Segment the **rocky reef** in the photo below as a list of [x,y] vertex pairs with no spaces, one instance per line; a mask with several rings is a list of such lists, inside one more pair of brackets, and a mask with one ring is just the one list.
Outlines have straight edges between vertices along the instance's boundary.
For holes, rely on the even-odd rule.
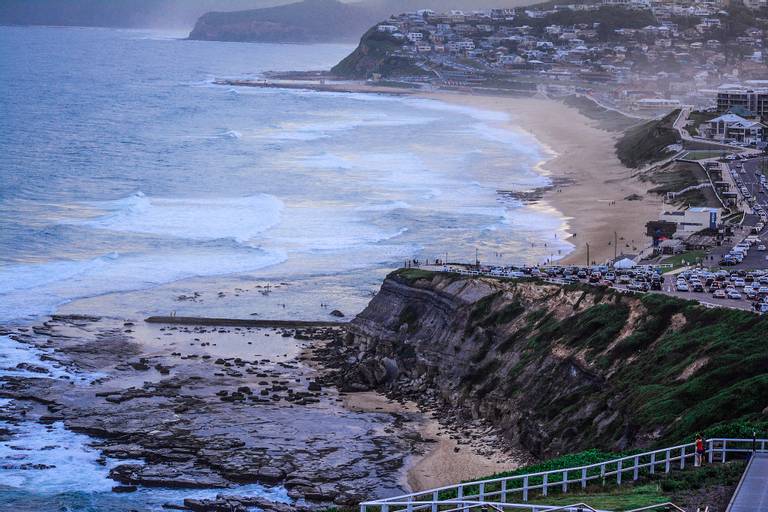
[[373,301],[352,323],[338,358],[337,383],[346,391],[376,389],[398,396],[430,403],[448,417],[467,420],[481,418],[493,424],[508,441],[542,458],[594,447],[615,450],[679,441],[703,429],[736,430],[746,422],[765,421],[768,410],[768,348],[763,340],[768,321],[749,312],[721,309],[709,310],[688,302],[657,294],[629,295],[600,287],[556,285],[532,281],[511,281],[404,269],[390,275]]

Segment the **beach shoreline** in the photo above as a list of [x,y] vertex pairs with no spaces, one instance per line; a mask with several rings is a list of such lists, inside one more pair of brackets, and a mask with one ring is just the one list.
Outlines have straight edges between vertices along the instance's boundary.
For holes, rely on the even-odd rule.
[[239,81],[225,83],[234,86],[301,89],[328,92],[379,94],[429,99],[458,106],[502,113],[509,117],[507,121],[496,123],[496,127],[528,134],[536,140],[544,154],[534,170],[552,181],[552,186],[541,191],[529,191],[542,198],[528,203],[529,209],[561,217],[563,224],[561,229],[574,249],[569,254],[552,254],[552,262],[563,264],[602,264],[622,255],[635,256],[650,245],[651,239],[646,235],[645,222],[657,219],[662,207],[662,200],[647,192],[651,186],[637,179],[637,170],[625,167],[616,156],[614,147],[621,132],[602,127],[599,121],[589,118],[577,109],[557,100],[469,91],[429,91],[417,89],[401,89],[362,82],[331,82],[313,83],[298,80],[278,82],[264,81],[259,82]]
[[[645,223],[656,218],[662,206],[662,201],[648,194],[649,185],[636,178],[636,170],[625,167],[617,158],[614,148],[619,132],[613,132],[600,128],[599,122],[587,117],[576,109],[556,100],[447,93],[421,93],[422,97],[473,108],[502,112],[509,116],[509,121],[500,124],[502,128],[529,133],[538,141],[546,154],[536,168],[539,173],[556,182],[566,182],[565,186],[556,185],[545,190],[541,201],[530,206],[538,210],[560,215],[565,223],[564,230],[570,235],[567,239],[574,247],[573,251],[559,259],[559,263],[572,264],[603,263],[623,254],[636,255],[650,244],[650,238],[645,235]],[[587,244],[589,244],[589,260],[587,260]]]

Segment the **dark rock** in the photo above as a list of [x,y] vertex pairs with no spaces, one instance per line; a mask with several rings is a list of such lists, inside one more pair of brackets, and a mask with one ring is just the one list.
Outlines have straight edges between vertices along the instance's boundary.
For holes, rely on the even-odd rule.
[[137,486],[133,485],[120,485],[112,487],[112,492],[119,493],[129,493],[137,491]]

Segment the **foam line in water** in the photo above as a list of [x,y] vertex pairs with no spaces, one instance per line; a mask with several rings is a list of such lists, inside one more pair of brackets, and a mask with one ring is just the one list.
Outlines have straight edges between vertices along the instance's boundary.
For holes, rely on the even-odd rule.
[[71,261],[56,261],[38,264],[8,266],[0,270],[0,319],[5,321],[29,319],[54,312],[57,306],[79,298],[92,297],[114,292],[141,290],[191,277],[224,275],[257,270],[284,262],[287,256],[283,250],[264,250],[241,246],[232,248],[191,249],[182,253],[176,252],[158,252],[123,255],[111,254],[89,260]]
[[103,211],[104,215],[91,219],[74,223],[95,228],[119,232],[130,232],[160,235],[199,240],[214,240],[228,238],[241,242],[249,240],[278,223],[284,206],[282,201],[271,195],[261,194],[247,197],[221,198],[173,198],[151,197],[139,192],[128,197],[112,201],[92,202],[87,204]]

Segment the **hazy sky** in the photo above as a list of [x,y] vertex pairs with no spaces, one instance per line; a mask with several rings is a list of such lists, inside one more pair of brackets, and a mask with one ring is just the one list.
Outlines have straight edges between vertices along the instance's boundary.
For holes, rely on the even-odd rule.
[[[38,24],[133,27],[162,27],[191,29],[198,17],[209,11],[231,11],[267,7],[294,2],[298,0],[0,0],[0,24]],[[438,10],[458,8],[464,9],[517,6],[535,3],[541,0],[366,0],[358,1],[344,0],[348,3],[375,5],[377,15],[383,13],[387,15],[420,8],[430,8]]]

